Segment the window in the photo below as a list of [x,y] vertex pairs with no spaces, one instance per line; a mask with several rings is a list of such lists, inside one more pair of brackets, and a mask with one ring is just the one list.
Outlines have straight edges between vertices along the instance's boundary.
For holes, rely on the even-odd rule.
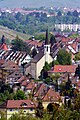
[[23,107],[27,106],[27,104],[23,102],[20,106],[25,106]]
[[47,53],[48,51],[48,45],[47,47]]
[[9,110],[12,111],[12,109]]
[[33,111],[33,108],[31,108],[30,111]]
[[25,110],[24,112],[26,112]]

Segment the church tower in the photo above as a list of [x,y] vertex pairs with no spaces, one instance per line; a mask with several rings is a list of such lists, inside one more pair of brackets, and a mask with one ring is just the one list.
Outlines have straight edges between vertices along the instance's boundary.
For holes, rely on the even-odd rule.
[[47,27],[46,34],[45,42],[44,49],[45,61],[46,62],[50,63],[49,62],[50,49],[49,38],[48,28]]

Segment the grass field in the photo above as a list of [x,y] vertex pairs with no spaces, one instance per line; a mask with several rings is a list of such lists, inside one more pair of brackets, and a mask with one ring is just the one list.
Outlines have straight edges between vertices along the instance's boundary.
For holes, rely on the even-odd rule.
[[16,38],[17,34],[18,35],[20,39],[25,40],[26,40],[30,37],[32,36],[25,34],[18,32],[17,32],[6,27],[0,26],[0,40],[3,34],[4,35],[6,39],[12,40]]

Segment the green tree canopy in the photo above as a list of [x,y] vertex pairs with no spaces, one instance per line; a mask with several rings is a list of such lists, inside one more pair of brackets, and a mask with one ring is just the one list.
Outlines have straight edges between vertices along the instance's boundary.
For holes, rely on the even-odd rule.
[[38,106],[36,110],[36,116],[42,118],[43,118],[43,111],[44,113],[43,108],[44,108],[42,104],[42,101],[40,99],[38,102]]
[[77,66],[79,67],[77,67],[75,72],[75,76],[78,76],[80,80],[80,65]]
[[60,49],[57,55],[57,62],[58,60],[59,64],[64,65],[70,65],[71,63],[71,53],[69,53],[64,49]]
[[76,60],[74,61],[80,60],[80,52],[78,52],[75,56],[74,60]]
[[17,100],[22,100],[26,99],[26,95],[25,95],[24,91],[20,90],[18,90],[14,96],[14,99]]
[[29,46],[28,48],[27,43],[20,39],[19,38],[17,35],[16,40],[15,38],[12,42],[12,49],[18,51],[24,51],[29,53]]
[[54,35],[51,35],[50,39],[51,47],[55,42],[56,44],[56,40]]
[[35,47],[32,51],[32,59],[37,53],[37,49]]

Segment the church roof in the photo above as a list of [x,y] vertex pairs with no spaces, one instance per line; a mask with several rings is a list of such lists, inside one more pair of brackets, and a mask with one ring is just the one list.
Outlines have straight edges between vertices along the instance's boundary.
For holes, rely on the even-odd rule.
[[36,55],[32,60],[31,62],[36,63],[44,56],[44,52],[42,50],[40,53],[36,54]]

